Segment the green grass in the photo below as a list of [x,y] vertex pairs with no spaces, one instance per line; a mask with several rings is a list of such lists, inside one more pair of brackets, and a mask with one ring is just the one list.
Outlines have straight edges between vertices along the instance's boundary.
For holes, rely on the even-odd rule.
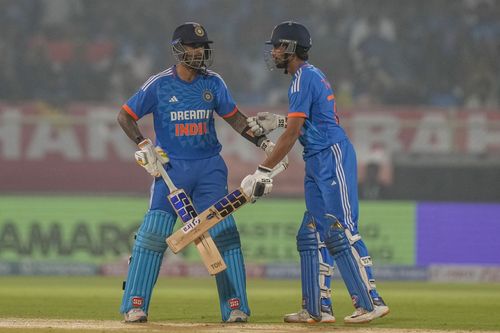
[[[378,287],[391,309],[390,315],[368,325],[376,328],[457,330],[466,331],[471,330],[500,331],[500,284],[448,284],[409,282],[378,282]],[[86,320],[122,320],[118,310],[122,294],[120,277],[50,277],[0,276],[0,332],[90,332],[89,330],[39,329],[23,329],[1,328],[2,318],[28,318]],[[8,221],[19,228],[21,241],[29,245],[28,227],[35,222],[45,225],[57,222],[70,234],[73,226],[84,219],[96,236],[98,232],[91,227],[104,223],[114,223],[122,227],[139,224],[147,205],[147,198],[118,197],[114,198],[69,196],[65,197],[16,197],[2,196],[0,200],[0,223]],[[302,200],[276,200],[263,201],[242,209],[236,215],[248,261],[264,260],[264,254],[280,254],[279,259],[298,260],[295,248],[295,232],[302,218],[304,205]],[[361,202],[362,223],[360,229],[377,263],[413,264],[414,242],[413,225],[414,203],[378,203]],[[149,318],[151,322],[196,323],[220,323],[220,315],[216,287],[213,279],[163,278],[158,281],[151,305]],[[254,280],[248,280],[248,294],[252,312],[251,323],[281,324],[283,314],[296,311],[301,307],[300,281]],[[341,319],[353,310],[349,297],[341,281],[335,281],[333,297],[335,314],[338,320],[333,329],[346,328]],[[76,256],[64,258],[65,262],[91,261],[107,259]],[[18,260],[19,256],[8,250],[0,260]],[[26,201],[30,201],[30,210],[25,209]],[[282,248],[275,248],[274,243],[282,244]],[[65,236],[64,241],[71,241],[71,237]],[[319,324],[318,328],[331,329]],[[156,328],[148,326],[148,330]]]
[[[500,330],[500,317],[497,312],[500,308],[500,284],[446,284],[411,282],[379,282],[378,287],[391,309],[390,315],[371,323],[369,327],[390,328],[463,330]],[[0,277],[0,323],[2,318],[84,319],[121,320],[118,310],[121,297],[121,279],[105,277]],[[150,308],[150,321],[155,322],[220,323],[219,307],[214,279],[173,278],[160,278]],[[248,283],[248,294],[252,310],[251,323],[282,323],[282,314],[298,310],[300,306],[300,281],[280,280],[260,280],[250,279]],[[335,285],[333,297],[335,313],[339,320],[353,310],[348,296],[342,282],[334,281]],[[334,327],[343,327],[342,319]]]

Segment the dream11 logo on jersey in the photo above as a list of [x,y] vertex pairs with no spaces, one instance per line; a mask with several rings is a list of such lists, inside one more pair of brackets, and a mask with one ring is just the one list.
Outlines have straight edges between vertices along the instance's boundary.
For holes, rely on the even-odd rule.
[[[207,125],[209,120],[212,116],[214,110],[208,110],[203,109],[199,110],[171,111],[170,118],[171,122],[180,122],[175,124],[175,136],[188,136],[203,135],[208,133]],[[194,122],[185,122],[187,121],[196,121]]]

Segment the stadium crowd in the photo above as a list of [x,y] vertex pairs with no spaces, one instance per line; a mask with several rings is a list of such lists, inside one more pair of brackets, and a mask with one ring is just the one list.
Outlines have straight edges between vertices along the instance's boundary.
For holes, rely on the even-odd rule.
[[170,65],[170,34],[174,27],[186,20],[194,19],[205,25],[215,43],[215,70],[223,74],[236,100],[243,104],[277,105],[286,102],[286,91],[280,88],[285,77],[271,75],[265,69],[263,58],[263,42],[268,36],[272,23],[294,18],[310,27],[314,39],[310,62],[324,69],[332,79],[340,105],[420,105],[454,107],[499,107],[500,99],[500,2],[492,0],[459,0],[411,1],[383,0],[370,1],[354,0],[311,0],[305,11],[303,0],[249,1],[215,0],[200,1],[124,0],[120,1],[80,0],[2,0],[0,7],[0,101],[46,100],[50,102],[81,101],[105,103],[122,103],[147,77]]

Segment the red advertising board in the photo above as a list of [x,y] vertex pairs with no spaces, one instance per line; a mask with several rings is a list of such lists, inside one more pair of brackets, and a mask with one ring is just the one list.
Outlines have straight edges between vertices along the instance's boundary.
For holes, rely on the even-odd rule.
[[[150,176],[137,166],[133,158],[134,145],[126,136],[116,122],[117,109],[112,107],[74,104],[63,111],[52,109],[42,104],[24,104],[20,105],[0,105],[0,192],[38,191],[91,192],[124,192],[147,193],[151,180]],[[373,158],[389,158],[395,154],[418,153],[429,154],[500,155],[500,112],[493,110],[464,110],[404,109],[353,109],[340,111],[341,123],[347,130],[357,150],[359,163],[365,163]],[[263,152],[249,144],[219,117],[216,121],[217,134],[223,146],[223,153],[230,171],[230,187],[236,187],[245,175],[254,171],[256,167],[264,158]],[[277,177],[273,193],[279,195],[302,195],[303,165],[299,143],[289,155],[291,168]],[[152,119],[147,117],[139,121],[142,131],[152,138]],[[242,108],[248,114],[254,114],[260,111],[286,112],[285,108],[275,110],[251,108]]]

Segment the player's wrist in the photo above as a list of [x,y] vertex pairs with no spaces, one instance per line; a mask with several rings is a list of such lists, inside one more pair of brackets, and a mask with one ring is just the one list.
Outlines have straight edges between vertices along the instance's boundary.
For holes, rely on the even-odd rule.
[[278,115],[277,118],[277,127],[286,128],[287,126],[287,117],[285,116]]
[[138,145],[143,141],[146,139],[141,135],[137,136],[133,141],[137,144],[135,145]]
[[149,146],[150,147],[152,147],[152,141],[148,138],[142,138],[142,140],[137,143],[137,146],[141,149],[143,149]]
[[272,172],[272,168],[267,167],[262,165],[259,165],[257,169],[257,171],[262,172],[260,173],[268,174]]

